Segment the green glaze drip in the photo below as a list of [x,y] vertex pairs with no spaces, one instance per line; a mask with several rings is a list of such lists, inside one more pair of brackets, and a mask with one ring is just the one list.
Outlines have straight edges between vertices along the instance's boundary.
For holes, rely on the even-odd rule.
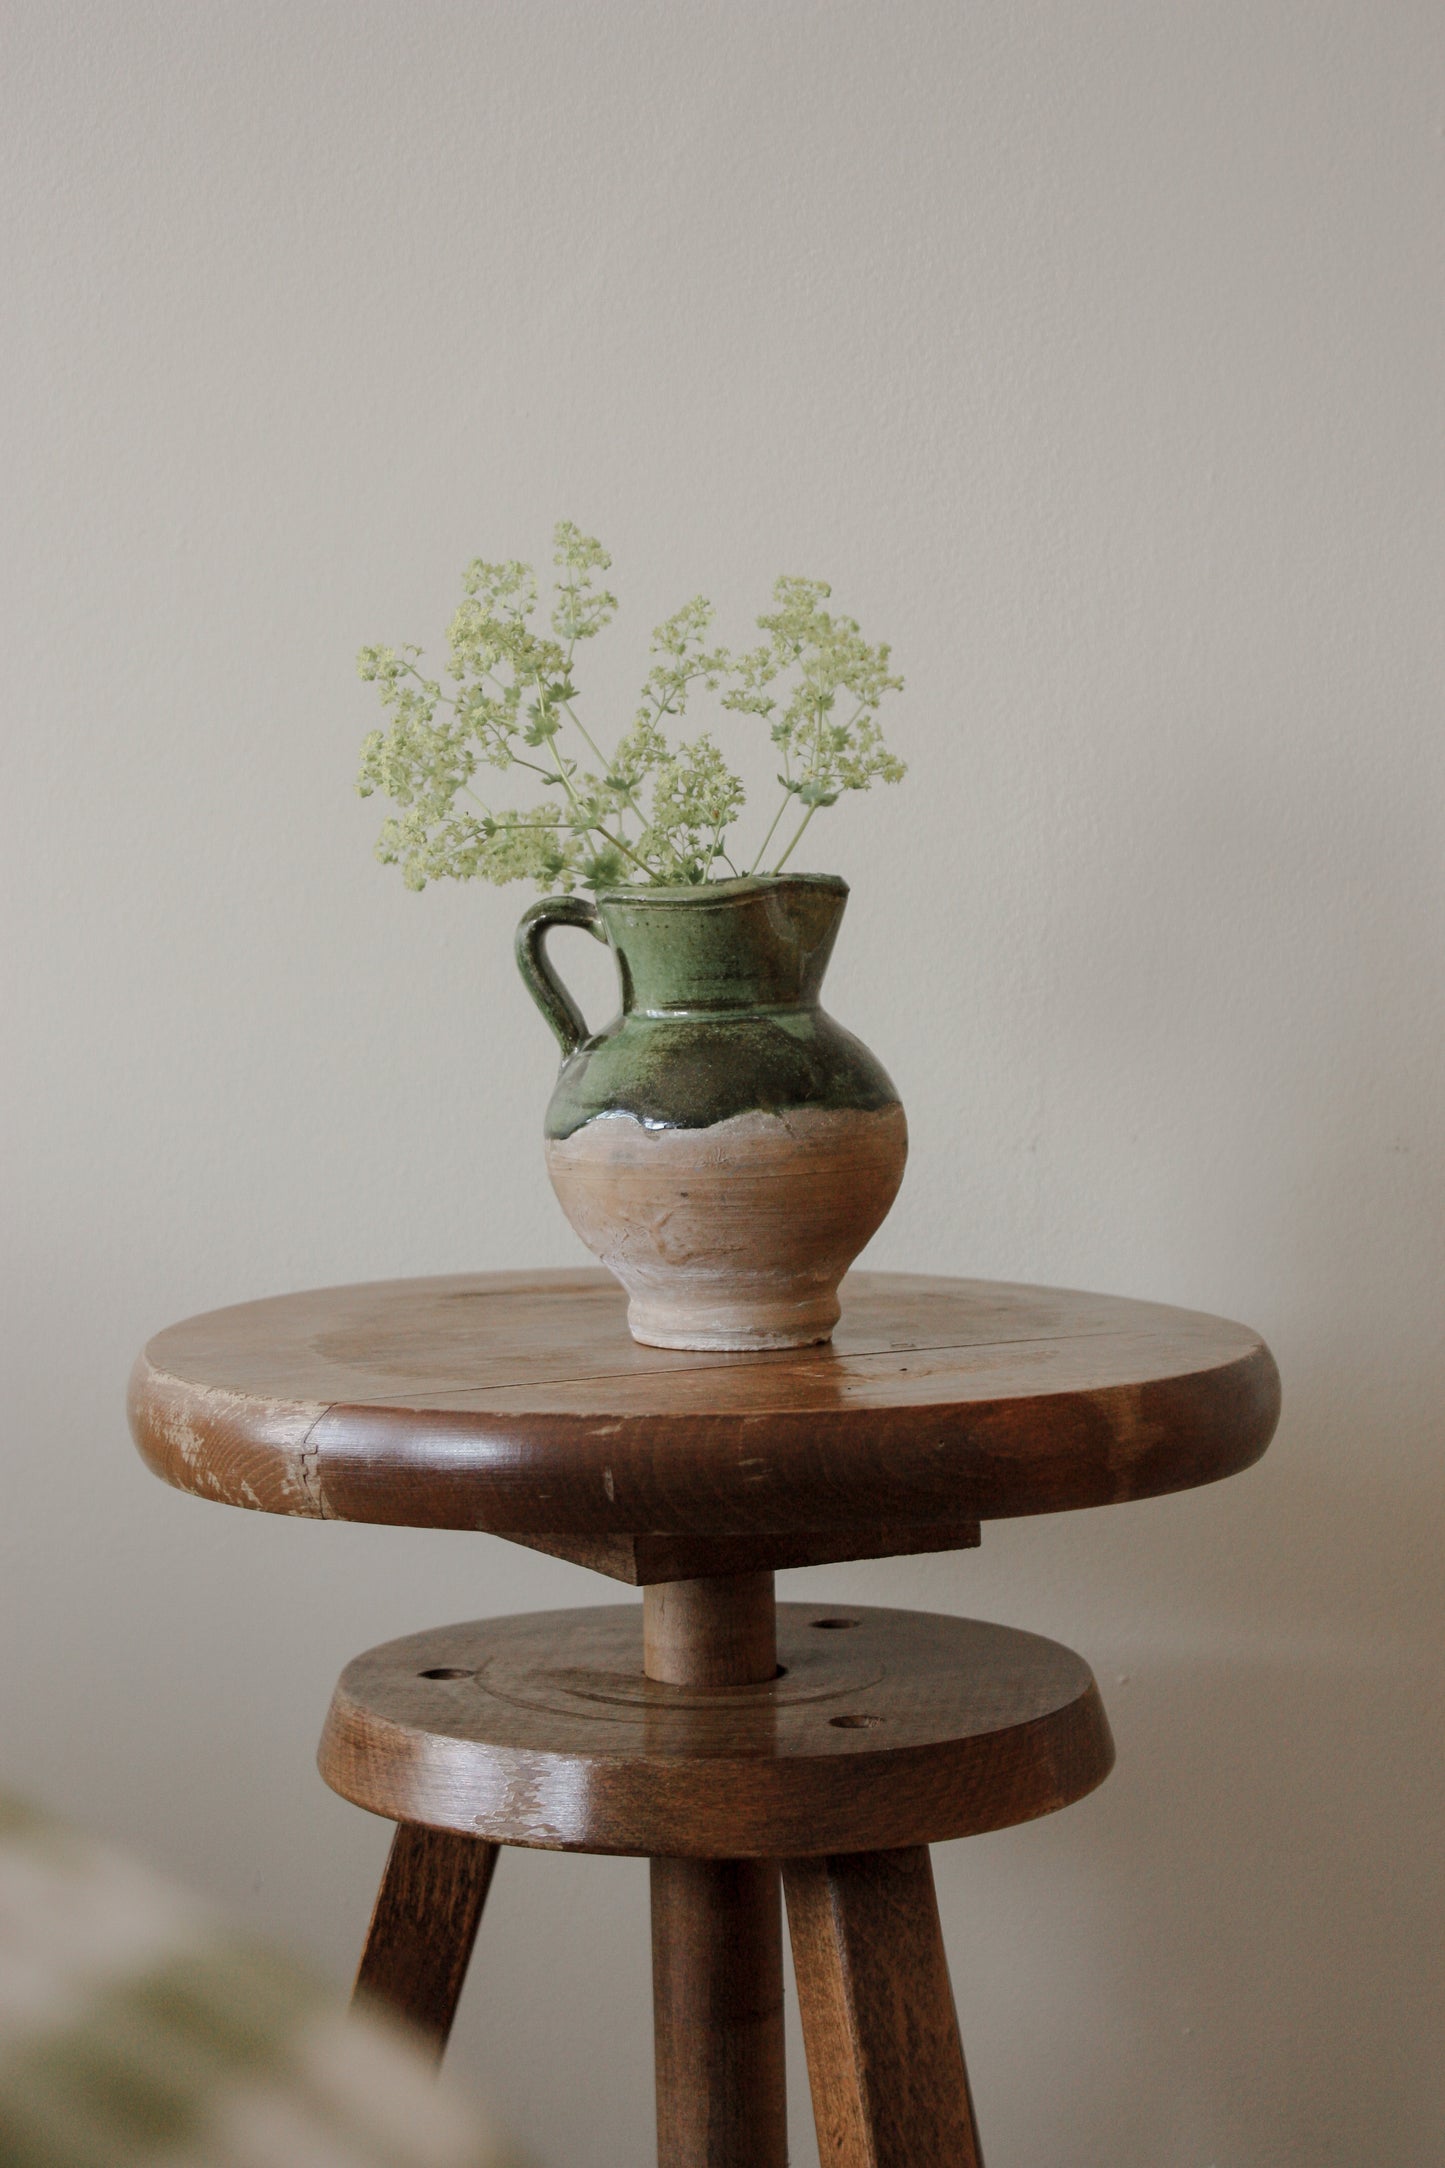
[[[546,1117],[546,1136],[561,1140],[600,1115],[622,1114],[656,1127],[703,1128],[750,1111],[781,1113],[802,1108],[874,1111],[899,1100],[887,1073],[865,1047],[820,1009],[819,995],[849,890],[837,876],[750,877],[689,888],[651,888],[606,892],[598,897],[594,917],[617,959],[623,1007],[602,1032],[580,1037],[565,1061]],[[541,951],[541,936],[548,922],[588,922],[592,909],[569,898],[555,908],[539,905],[524,923],[527,983],[566,1045],[575,1009]]]

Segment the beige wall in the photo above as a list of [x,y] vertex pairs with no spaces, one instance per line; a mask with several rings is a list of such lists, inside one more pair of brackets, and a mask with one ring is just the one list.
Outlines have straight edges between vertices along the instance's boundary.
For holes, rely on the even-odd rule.
[[[140,1471],[120,1418],[128,1360],[150,1330],[191,1311],[304,1282],[572,1260],[535,1141],[553,1060],[508,960],[520,891],[407,894],[369,858],[375,813],[348,792],[371,697],[351,676],[360,640],[438,636],[469,554],[540,554],[563,513],[610,540],[626,607],[595,681],[620,703],[654,618],[702,586],[739,636],[778,569],[826,574],[908,673],[895,731],[913,781],[814,832],[854,888],[831,1003],[889,1062],[911,1111],[915,1165],[874,1263],[1095,1285],[1246,1316],[1278,1351],[1287,1417],[1265,1465],[1213,1493],[988,1531],[981,1554],[790,1576],[806,1590],[978,1612],[1066,1637],[1100,1672],[1122,1749],[1112,1781],[1067,1816],[943,1853],[941,1897],[993,2168],[1426,2168],[1439,2159],[1440,1311],[1445,1189],[1441,670],[1442,20],[1434,0],[947,4],[361,0],[10,0],[5,16],[5,940],[4,1776],[159,1858],[343,1973],[355,1950],[386,1832],[323,1792],[310,1757],[334,1671],[356,1647],[445,1617],[594,1599],[590,1578],[493,1540],[251,1520],[168,1494]],[[635,2168],[650,2146],[644,1873],[633,1863],[509,1859],[459,2035],[459,2059],[557,2168]],[[814,2158],[800,2078],[795,2157]]]

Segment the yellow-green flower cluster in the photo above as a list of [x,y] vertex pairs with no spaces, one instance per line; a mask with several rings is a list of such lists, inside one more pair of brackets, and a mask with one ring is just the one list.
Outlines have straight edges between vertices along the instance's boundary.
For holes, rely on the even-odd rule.
[[[770,870],[781,871],[815,812],[847,791],[902,779],[904,765],[887,749],[875,717],[883,696],[903,684],[888,671],[889,648],[866,644],[855,621],[828,613],[829,587],[821,582],[783,577],[774,586],[775,609],[757,620],[764,644],[736,658],[708,641],[714,612],[702,596],[684,605],[652,633],[652,662],[635,719],[608,759],[577,713],[572,667],[577,645],[604,629],[617,610],[616,597],[598,582],[612,561],[600,543],[565,521],[554,530],[555,593],[548,636],[533,629],[539,591],[531,566],[475,560],[464,575],[464,598],[448,630],[450,693],[419,670],[420,648],[371,646],[360,651],[359,675],[375,684],[390,721],[364,741],[358,789],[390,797],[398,811],[383,824],[376,853],[417,890],[434,878],[532,879],[547,890],[630,882],[695,883],[738,873],[725,841],[746,800],[743,785],[708,731],[674,746],[662,726],[683,717],[695,686],[720,695],[722,708],[763,717],[782,756],[782,802],[748,871],[758,871],[790,803],[800,813],[793,835]],[[534,774],[546,795],[524,810],[497,809],[474,786],[485,767]]]

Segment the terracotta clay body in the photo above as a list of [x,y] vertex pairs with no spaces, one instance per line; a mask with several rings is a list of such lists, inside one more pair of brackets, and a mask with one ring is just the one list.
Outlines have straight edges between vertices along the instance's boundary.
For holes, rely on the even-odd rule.
[[[838,1281],[886,1216],[900,1185],[907,1151],[906,1122],[895,1089],[870,1052],[822,1011],[818,996],[848,891],[836,876],[747,878],[685,889],[640,889],[544,902],[524,916],[517,943],[522,974],[560,1041],[566,1059],[545,1122],[547,1166],[556,1194],[577,1234],[629,1290],[629,1327],[636,1340],[662,1347],[733,1350],[784,1348],[825,1341],[839,1318]],[[608,941],[618,961],[623,1008],[604,1032],[591,1034],[545,958],[543,936],[553,924],[582,925]]]
[[840,1315],[837,1285],[852,1259],[877,1229],[896,1195],[906,1153],[906,1124],[901,1105],[872,1110],[812,1109],[741,1114],[705,1129],[650,1129],[625,1113],[602,1115],[564,1139],[546,1140],[546,1167],[573,1229],[629,1290],[629,1330],[647,1345],[704,1349],[784,1348],[828,1339]]

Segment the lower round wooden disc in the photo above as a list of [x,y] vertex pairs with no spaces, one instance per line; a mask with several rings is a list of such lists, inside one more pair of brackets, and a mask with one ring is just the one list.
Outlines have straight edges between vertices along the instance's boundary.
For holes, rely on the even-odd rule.
[[712,1858],[794,1857],[925,1844],[1016,1824],[1065,1806],[1097,1786],[1112,1767],[1113,1745],[1094,1677],[1080,1656],[1043,1637],[981,1621],[869,1607],[786,1604],[778,1606],[779,1677],[760,1686],[711,1689],[668,1686],[644,1677],[640,1604],[505,1617],[438,1628],[386,1644],[354,1659],[337,1685],[318,1756],[322,1775],[335,1791],[379,1815],[518,1845],[595,1852]]

